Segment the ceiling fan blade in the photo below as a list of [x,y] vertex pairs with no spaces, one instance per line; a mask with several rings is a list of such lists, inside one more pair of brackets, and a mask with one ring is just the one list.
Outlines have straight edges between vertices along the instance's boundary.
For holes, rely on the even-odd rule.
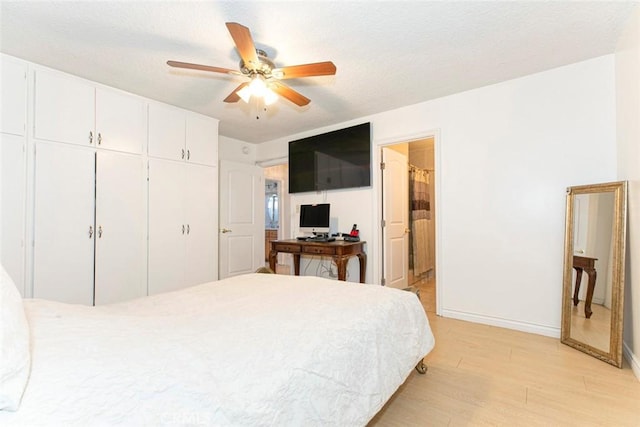
[[240,84],[235,90],[224,99],[224,102],[229,103],[233,103],[237,102],[241,99],[239,95],[238,94],[239,91],[249,84],[248,82],[243,82],[245,83]]
[[204,65],[175,61],[170,60],[166,62],[169,66],[179,68],[193,69],[197,70],[229,74],[237,75],[241,75],[240,71],[223,68]]
[[256,50],[252,37],[248,28],[234,22],[228,22],[226,25],[233,39],[237,49],[246,67],[252,70],[260,67]]
[[272,81],[269,85],[270,88],[279,95],[285,98],[299,106],[304,106],[310,103],[310,99],[307,98],[302,95],[289,87],[277,81]]
[[335,75],[336,71],[336,66],[330,61],[322,62],[277,68],[272,71],[272,74],[279,79],[286,79],[315,76]]

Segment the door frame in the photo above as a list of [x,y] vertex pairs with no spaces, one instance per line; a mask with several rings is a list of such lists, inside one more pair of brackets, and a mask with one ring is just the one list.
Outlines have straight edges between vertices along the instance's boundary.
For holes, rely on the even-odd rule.
[[381,159],[381,147],[411,142],[423,139],[434,138],[434,155],[435,171],[438,175],[435,184],[435,212],[436,222],[435,226],[436,234],[435,242],[436,288],[436,314],[441,317],[443,309],[442,302],[446,293],[446,279],[443,274],[443,253],[441,247],[442,226],[445,216],[442,201],[442,185],[443,179],[441,155],[441,138],[439,128],[425,131],[372,141],[372,169],[374,170],[372,179],[373,187],[377,189],[374,193],[373,202],[373,221],[375,225],[372,238],[372,245],[368,247],[371,252],[375,251],[373,258],[373,266],[374,283],[381,283],[383,262],[382,253],[383,236],[381,227],[383,198],[382,189],[382,180],[380,167]]

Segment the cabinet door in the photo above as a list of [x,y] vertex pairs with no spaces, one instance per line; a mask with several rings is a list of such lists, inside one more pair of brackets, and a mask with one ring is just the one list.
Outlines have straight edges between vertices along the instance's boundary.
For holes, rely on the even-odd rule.
[[149,105],[148,115],[149,143],[149,156],[173,160],[184,160],[186,156],[185,143],[185,112],[173,107],[153,103]]
[[217,164],[218,142],[218,120],[194,114],[188,114],[186,118],[186,138],[187,162],[209,165],[213,166]]
[[217,239],[218,232],[217,195],[217,168],[206,166],[185,164],[186,175],[185,199],[185,219],[188,228],[187,239],[185,281],[187,286],[194,285],[211,281],[217,280],[218,274]]
[[0,209],[1,263],[14,281],[21,294],[25,297],[24,280],[24,271],[25,249],[24,241],[25,235],[25,154],[24,150],[25,142],[23,137],[0,133],[0,200],[1,204]]
[[148,291],[150,295],[177,289],[184,287],[186,224],[184,220],[184,208],[185,174],[184,163],[157,159],[150,159],[149,164],[149,236]]
[[144,144],[146,140],[146,105],[142,100],[135,97],[101,88],[96,88],[96,121],[97,143],[99,147],[120,151],[134,153],[142,153]]
[[96,166],[96,238],[95,261],[95,305],[118,302],[146,295],[146,208],[144,187],[146,182],[146,175],[143,161],[140,157],[126,154],[102,151],[97,153]]
[[94,101],[94,87],[79,79],[47,71],[37,70],[35,77],[35,111],[34,136],[39,139],[85,145],[93,144],[96,140],[93,134],[95,126],[94,117],[95,106]]
[[43,143],[38,143],[36,147],[35,169],[34,280],[33,297],[55,300],[69,303],[93,305],[94,253],[94,244],[95,152],[77,147]]
[[4,55],[0,56],[0,86],[2,89],[0,92],[0,132],[18,135],[24,135],[26,130],[26,80],[27,68],[25,64],[18,62]]

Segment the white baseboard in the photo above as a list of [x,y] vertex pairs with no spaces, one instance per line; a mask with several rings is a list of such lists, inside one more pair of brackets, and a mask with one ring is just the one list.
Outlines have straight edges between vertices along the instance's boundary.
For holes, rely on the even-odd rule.
[[474,314],[452,310],[442,310],[442,316],[483,324],[530,333],[556,338],[560,338],[561,331],[559,327],[558,328],[517,321]]
[[640,382],[640,359],[636,356],[625,342],[623,342],[623,352],[624,358],[628,361],[635,376]]

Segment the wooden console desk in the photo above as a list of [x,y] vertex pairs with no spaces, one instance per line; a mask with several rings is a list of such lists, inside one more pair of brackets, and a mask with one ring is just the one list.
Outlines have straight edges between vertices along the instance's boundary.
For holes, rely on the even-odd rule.
[[574,306],[578,306],[579,299],[578,295],[580,287],[583,270],[588,274],[588,284],[584,310],[586,319],[589,319],[592,314],[591,306],[597,275],[595,267],[595,262],[598,258],[595,258],[573,255],[573,267],[576,271],[576,281],[573,298]]
[[276,262],[278,253],[288,253],[293,254],[295,275],[300,275],[300,255],[312,255],[331,256],[337,267],[338,275],[338,280],[346,281],[346,268],[349,257],[357,256],[359,260],[360,270],[360,283],[365,283],[366,269],[366,254],[364,250],[365,241],[355,242],[340,241],[326,242],[303,241],[295,239],[290,240],[277,240],[271,242],[271,250],[269,254],[269,265],[272,270],[276,272]]

